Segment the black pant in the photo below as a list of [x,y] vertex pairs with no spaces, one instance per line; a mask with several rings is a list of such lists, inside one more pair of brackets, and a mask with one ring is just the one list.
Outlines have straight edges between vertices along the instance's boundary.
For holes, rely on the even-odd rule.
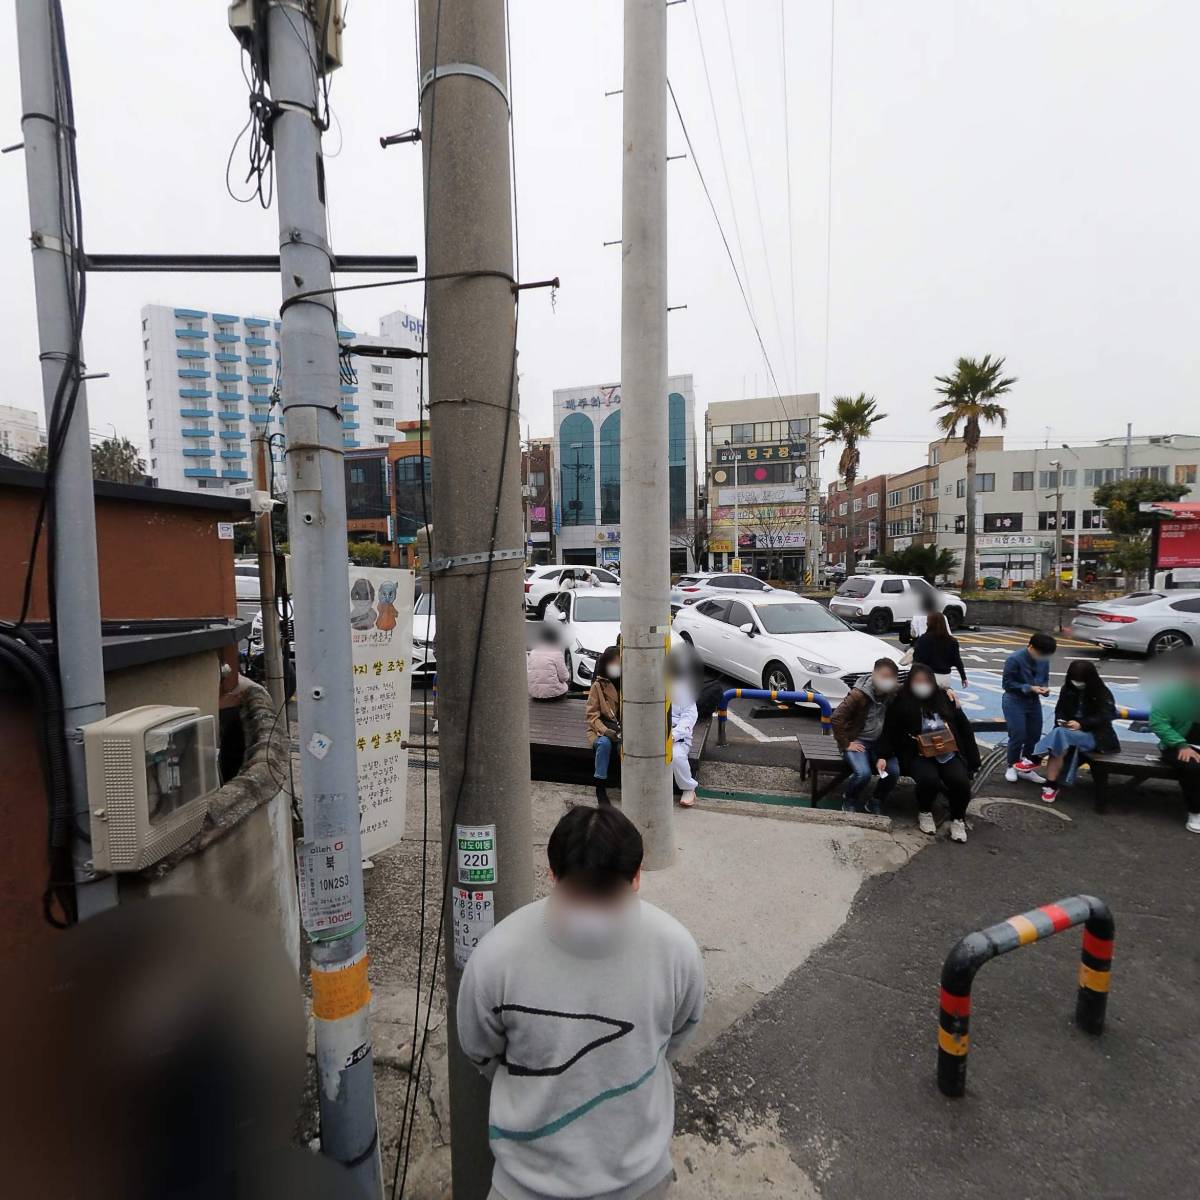
[[962,819],[970,800],[971,778],[966,765],[960,755],[956,754],[948,762],[940,763],[934,758],[914,757],[907,765],[907,772],[915,781],[918,809],[922,812],[931,812],[934,801],[940,791],[946,795],[952,819]]
[[1192,762],[1178,762],[1178,755],[1181,747],[1163,747],[1162,756],[1174,765],[1182,793],[1190,814],[1200,813],[1200,763]]

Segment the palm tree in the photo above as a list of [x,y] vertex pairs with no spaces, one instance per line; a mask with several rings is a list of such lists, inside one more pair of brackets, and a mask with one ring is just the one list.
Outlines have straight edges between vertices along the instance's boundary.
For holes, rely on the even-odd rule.
[[48,464],[48,445],[41,444],[25,452],[22,459],[23,464],[36,471],[45,472]]
[[853,489],[860,463],[860,443],[869,437],[873,426],[887,415],[878,411],[876,399],[861,392],[857,397],[834,396],[829,412],[821,414],[820,421],[823,428],[822,445],[837,443],[841,445],[838,467],[839,475],[850,493],[847,512],[847,539],[846,574],[852,574],[854,569],[854,518]]
[[965,543],[962,574],[963,589],[975,580],[975,504],[977,451],[983,422],[996,423],[1006,428],[1008,411],[995,400],[1007,393],[1017,381],[1016,377],[1001,376],[1005,358],[985,354],[982,359],[958,358],[954,375],[936,377],[937,389],[945,398],[932,406],[934,412],[941,412],[936,423],[948,441],[961,435],[966,451],[966,486]]

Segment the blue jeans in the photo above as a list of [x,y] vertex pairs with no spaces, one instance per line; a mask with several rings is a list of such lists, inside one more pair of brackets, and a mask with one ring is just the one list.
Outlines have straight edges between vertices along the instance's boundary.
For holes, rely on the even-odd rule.
[[1065,773],[1053,782],[1072,786],[1075,782],[1078,766],[1078,754],[1071,753],[1072,749],[1095,750],[1095,739],[1092,734],[1081,730],[1073,730],[1057,725],[1038,741],[1036,753],[1066,758]]
[[613,749],[613,741],[607,736],[601,735],[594,741],[594,778],[598,780],[606,780],[610,761]]
[[[858,806],[858,799],[876,773],[875,767],[878,757],[875,742],[864,742],[865,750],[861,751],[846,750],[844,758],[852,773],[843,789],[843,809],[854,811]],[[899,769],[897,760],[893,757],[887,760],[887,779],[879,781],[872,798],[867,805],[868,811],[878,812],[882,801],[894,788],[899,780]]]
[[1039,696],[1019,697],[1006,693],[1002,696],[1002,712],[1008,729],[1007,763],[1010,767],[1023,758],[1029,758],[1037,752],[1037,744],[1042,734],[1043,722],[1042,708]]

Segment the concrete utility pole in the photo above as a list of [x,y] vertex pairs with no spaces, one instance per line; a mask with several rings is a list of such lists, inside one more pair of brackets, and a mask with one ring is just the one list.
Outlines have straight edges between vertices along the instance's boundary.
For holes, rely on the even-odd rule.
[[643,834],[647,869],[668,867],[675,856],[670,768],[667,759],[668,728],[665,657],[670,622],[667,363],[666,5],[660,0],[624,0],[621,368],[623,398],[621,470],[622,545],[621,608],[623,717],[622,808]]
[[[62,76],[61,60],[67,56],[55,0],[17,0],[16,9],[23,133],[40,356],[47,428],[53,441],[59,421],[55,401],[65,374],[75,379],[64,389],[64,406],[73,386],[77,388],[74,409],[52,462],[54,495],[49,517],[53,545],[43,539],[40,554],[53,553],[55,619],[57,635],[56,656],[62,692],[72,807],[76,832],[90,826],[83,741],[77,730],[106,716],[94,501],[88,410],[83,374],[82,345],[76,338],[69,274],[73,269],[63,257],[83,253],[62,221],[67,183],[69,150],[76,132],[54,122],[58,107],[53,80]],[[117,904],[116,877],[95,878],[89,844],[75,837],[73,852],[78,916],[83,919]]]
[[[272,533],[273,505],[269,504],[264,512],[257,513],[255,520],[256,546],[259,574],[265,680],[276,713],[280,712],[286,701],[280,634],[280,615],[276,599],[276,583]],[[258,434],[252,439],[254,450],[254,488],[274,500],[270,483],[270,473],[268,469],[269,441],[265,434]]]
[[[305,844],[317,860],[315,881],[336,922],[310,938],[322,1151],[348,1169],[365,1198],[382,1195],[370,1033],[353,691],[342,424],[337,411],[340,377],[334,296],[326,293],[291,305],[283,310],[281,332],[282,398],[287,444],[290,542],[295,580],[294,608]],[[273,121],[282,288],[285,301],[295,294],[331,287],[320,129],[316,124],[319,50],[308,7],[282,0],[270,0],[267,15],[269,77],[275,112]]]
[[1062,526],[1063,514],[1062,501],[1063,497],[1062,478],[1062,465],[1061,460],[1050,460],[1050,466],[1054,468],[1056,490],[1054,494],[1056,505],[1053,577],[1056,590],[1061,581],[1062,547]]
[[[476,936],[532,898],[533,873],[523,599],[524,563],[519,415],[516,390],[512,220],[505,6],[498,0],[420,0],[421,122],[426,185],[427,275],[464,275],[427,284],[431,441],[449,452],[433,454],[434,535],[431,568],[438,612],[438,688],[441,824],[447,883],[444,948],[448,1011],[454,1012],[463,967]],[[457,1200],[481,1200],[489,1192],[492,1162],[488,1139],[488,1083],[461,1051],[453,1020],[448,1022],[453,1192]],[[493,882],[455,869],[457,828],[493,827],[496,868]]]

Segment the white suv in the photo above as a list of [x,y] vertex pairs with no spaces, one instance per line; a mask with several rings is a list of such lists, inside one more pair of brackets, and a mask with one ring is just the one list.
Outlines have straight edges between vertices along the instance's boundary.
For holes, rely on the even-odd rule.
[[830,611],[848,623],[865,625],[870,633],[882,634],[896,628],[903,628],[931,602],[936,611],[943,612],[951,629],[957,629],[965,623],[966,605],[959,597],[935,588],[921,577],[890,575],[856,575],[845,579],[829,604]]
[[562,591],[578,587],[590,587],[615,588],[620,585],[616,575],[604,568],[581,565],[551,564],[527,568],[524,586],[524,600],[526,612],[544,618],[547,605]]

